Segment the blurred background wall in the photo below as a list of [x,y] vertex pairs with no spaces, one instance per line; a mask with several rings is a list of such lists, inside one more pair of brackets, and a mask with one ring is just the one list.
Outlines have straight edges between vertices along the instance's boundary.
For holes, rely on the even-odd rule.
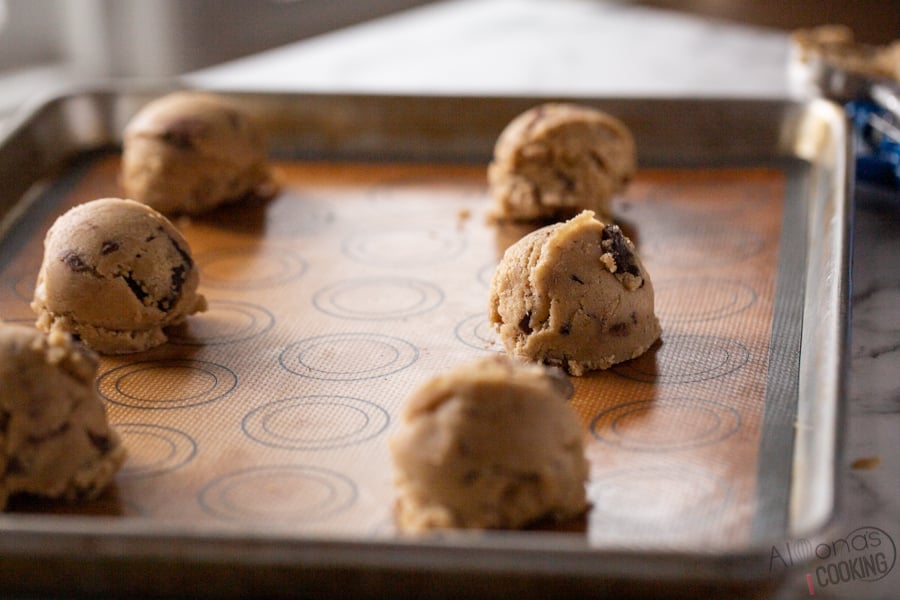
[[824,24],[844,24],[853,29],[858,40],[871,44],[884,44],[900,37],[900,0],[640,0],[640,4],[683,11],[789,31],[793,29]]
[[61,59],[63,49],[58,39],[61,29],[61,20],[58,13],[56,0],[42,1],[0,0],[0,71],[24,65],[45,63]]
[[[158,77],[182,73],[315,35],[435,0],[0,0],[0,71],[36,64],[63,63],[69,71],[91,77],[126,76]],[[852,27],[861,41],[881,44],[900,37],[900,0],[634,0],[634,3],[787,30],[827,23],[842,23]]]
[[425,3],[430,0],[0,0],[0,70],[51,62],[62,62],[75,72],[93,77],[124,76],[158,77],[181,73],[295,41]]

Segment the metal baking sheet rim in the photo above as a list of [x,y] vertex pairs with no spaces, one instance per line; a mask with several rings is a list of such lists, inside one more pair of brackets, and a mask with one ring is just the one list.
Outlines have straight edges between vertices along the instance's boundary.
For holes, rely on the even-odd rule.
[[[679,133],[706,142],[704,125],[671,117],[708,115],[736,126],[743,138],[715,149],[687,142],[673,161],[689,163],[714,156],[723,161],[752,161],[775,157],[797,158],[809,163],[807,265],[803,323],[801,341],[800,384],[794,445],[789,517],[791,539],[826,540],[840,505],[835,469],[840,462],[848,328],[850,231],[853,172],[848,127],[840,107],[826,101],[634,98],[570,98],[604,107],[618,114],[665,114],[669,129],[656,141],[652,128],[664,121],[652,118],[635,129],[641,163],[671,162]],[[252,566],[296,569],[296,575],[321,567],[402,572],[424,571],[491,574],[564,575],[592,580],[771,583],[773,576],[759,567],[768,561],[772,543],[757,544],[735,551],[684,552],[677,549],[650,552],[628,548],[602,551],[562,534],[521,535],[453,533],[423,540],[371,541],[285,537],[276,531],[226,533],[128,518],[0,514],[0,558],[12,568],[0,570],[0,584],[28,584],[28,570],[13,565],[53,559],[83,564],[122,560],[151,564],[177,556],[186,565]],[[386,96],[258,93],[218,90],[274,117],[267,127],[287,137],[273,136],[273,155],[292,143],[320,145],[292,149],[301,153],[322,151],[346,158],[362,157],[376,149],[384,136],[352,136],[354,126],[398,128],[387,133],[395,141],[415,131],[417,110],[412,111],[411,123],[399,124],[388,118],[389,107],[446,113],[454,124],[425,134],[442,142],[436,155],[417,134],[393,147],[391,158],[482,161],[488,159],[494,139],[508,120],[529,106],[552,98],[506,97]],[[0,237],[28,204],[28,190],[59,171],[77,153],[118,144],[123,125],[143,103],[175,88],[151,82],[80,89],[33,102],[0,138]],[[315,131],[315,117],[328,110],[339,113],[328,121],[329,131]],[[457,117],[467,108],[470,122],[462,123]],[[108,572],[101,578],[109,585],[116,578]],[[659,143],[649,146],[641,141],[648,136]]]

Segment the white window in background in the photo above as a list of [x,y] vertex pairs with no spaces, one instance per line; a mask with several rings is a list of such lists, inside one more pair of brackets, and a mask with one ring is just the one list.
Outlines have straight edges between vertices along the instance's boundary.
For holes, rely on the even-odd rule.
[[61,61],[60,24],[60,9],[63,0],[0,0],[0,71],[25,69],[34,66],[55,63]]
[[59,8],[71,0],[0,0],[0,131],[4,126],[5,118],[31,99],[50,90],[56,89],[65,82],[62,62]]

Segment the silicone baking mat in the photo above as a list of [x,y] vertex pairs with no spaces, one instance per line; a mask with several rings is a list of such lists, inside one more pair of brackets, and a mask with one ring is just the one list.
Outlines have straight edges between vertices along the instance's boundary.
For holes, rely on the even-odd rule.
[[[173,331],[168,344],[141,354],[102,358],[96,386],[130,454],[111,489],[97,501],[77,507],[24,499],[13,504],[14,511],[120,515],[229,528],[270,528],[299,535],[389,537],[396,535],[392,521],[392,474],[387,444],[407,395],[424,380],[455,365],[502,350],[486,320],[489,282],[502,251],[525,231],[486,223],[488,199],[484,165],[292,162],[276,164],[285,186],[277,197],[223,208],[203,218],[175,219],[194,251],[209,309]],[[786,178],[781,168],[644,169],[613,208],[617,218],[637,245],[655,287],[657,312],[663,327],[662,341],[640,358],[571,382],[571,402],[582,420],[592,471],[588,489],[592,507],[584,521],[564,526],[597,546],[675,547],[693,549],[740,547],[758,534],[759,512],[788,493],[760,482],[764,421]],[[117,153],[92,154],[45,190],[3,243],[0,264],[0,318],[33,323],[29,303],[40,262],[44,232],[58,215],[74,204],[106,196],[120,196]],[[779,499],[775,511],[788,511]]]

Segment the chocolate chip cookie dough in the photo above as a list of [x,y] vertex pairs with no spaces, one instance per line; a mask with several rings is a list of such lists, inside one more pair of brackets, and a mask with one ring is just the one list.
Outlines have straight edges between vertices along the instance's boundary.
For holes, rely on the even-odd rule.
[[165,214],[202,214],[222,204],[239,200],[250,195],[269,196],[275,192],[268,161],[266,142],[262,133],[248,115],[218,96],[195,92],[177,92],[153,101],[141,110],[126,126],[123,143],[121,183],[127,197],[148,205]]
[[508,353],[522,359],[561,367],[571,374],[579,376],[591,370],[604,369],[643,354],[660,337],[661,329],[654,312],[654,296],[651,281],[631,242],[616,225],[608,225],[596,219],[593,212],[585,211],[568,221],[547,226],[527,235],[507,249],[493,276],[490,290],[489,317]]
[[582,210],[592,210],[607,220],[611,214],[610,199],[625,188],[636,172],[636,147],[630,131],[621,121],[603,112],[589,107],[564,103],[546,103],[524,112],[509,123],[496,142],[493,159],[488,168],[488,183],[493,202],[491,218],[502,221],[563,220],[573,216]]
[[54,332],[48,336],[30,327],[0,323],[0,457],[0,510],[5,509],[9,498],[19,493],[71,500],[90,499],[103,492],[124,460],[125,452],[117,435],[108,425],[103,404],[94,387],[97,364],[96,356],[76,343],[66,333]]
[[199,277],[188,243],[168,219],[148,206],[130,200],[104,198],[76,206],[57,219],[46,235],[43,259],[31,307],[38,315],[37,326],[46,332],[63,331],[70,333],[101,354],[120,354],[146,350],[166,341],[165,328],[182,322],[187,316],[206,309],[205,297],[197,293]]
[[423,385],[409,397],[399,429],[389,442],[395,468],[397,524],[401,530],[412,532],[443,528],[519,528],[544,519],[566,520],[580,516],[587,508],[585,484],[590,470],[583,449],[583,431],[556,378],[546,367],[521,363],[503,355],[496,355],[443,373]]

